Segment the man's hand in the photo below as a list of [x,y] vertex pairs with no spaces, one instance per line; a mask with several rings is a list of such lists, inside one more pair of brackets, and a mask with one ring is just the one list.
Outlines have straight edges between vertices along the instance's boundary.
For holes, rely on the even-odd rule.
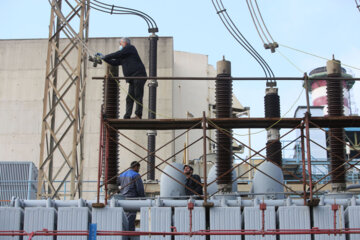
[[97,56],[101,58],[102,60],[105,56],[101,53],[96,53],[95,56]]

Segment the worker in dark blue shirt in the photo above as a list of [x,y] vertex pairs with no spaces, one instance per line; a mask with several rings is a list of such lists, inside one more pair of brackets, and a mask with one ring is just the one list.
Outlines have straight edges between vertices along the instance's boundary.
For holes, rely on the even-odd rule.
[[[147,76],[146,72],[145,67],[135,47],[136,46],[131,45],[129,38],[121,38],[119,51],[106,55],[102,59],[109,64],[115,66],[122,65],[123,73],[124,77],[137,77],[135,76],[143,77]],[[136,79],[132,80],[126,80],[129,85],[128,94],[126,100],[126,112],[123,119],[127,119],[131,118],[134,103],[134,99],[136,103],[135,117],[132,118],[138,119],[142,119],[143,104],[144,86],[147,79]]]
[[[121,194],[126,197],[132,198],[141,197],[145,197],[145,193],[143,183],[141,177],[139,173],[140,167],[140,163],[136,161],[133,161],[130,166],[130,169],[120,175],[117,180],[119,186],[120,184],[121,188]],[[136,211],[129,211],[125,213],[128,219],[129,227],[130,232],[131,231],[135,231],[135,227]]]
[[[191,196],[196,194],[193,192],[195,192],[201,195],[203,194],[202,184],[198,184],[201,183],[201,179],[199,175],[195,174],[193,174],[193,169],[192,167],[188,165],[184,165],[184,168],[183,168],[185,176],[186,176],[185,184],[188,188],[185,188],[185,193],[187,196]],[[196,183],[193,179],[197,180],[197,182]],[[189,188],[193,190],[193,191],[189,190],[188,187]],[[197,183],[198,181],[199,183]]]

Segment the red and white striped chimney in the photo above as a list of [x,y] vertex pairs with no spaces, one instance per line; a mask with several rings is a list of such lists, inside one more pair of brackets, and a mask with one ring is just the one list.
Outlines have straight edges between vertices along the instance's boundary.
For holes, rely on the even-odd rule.
[[[309,84],[310,85],[308,89],[311,91],[312,102],[313,106],[324,106],[324,116],[328,116],[328,104],[326,87],[327,85],[326,80],[320,79],[323,77],[327,77],[326,67],[320,67],[311,71],[309,75],[310,79]],[[350,95],[349,90],[352,88],[355,81],[353,80],[349,80],[347,81],[343,81],[344,105],[344,115],[348,117],[351,113]],[[342,68],[342,77],[351,79],[352,77],[351,75],[346,73],[346,69]]]

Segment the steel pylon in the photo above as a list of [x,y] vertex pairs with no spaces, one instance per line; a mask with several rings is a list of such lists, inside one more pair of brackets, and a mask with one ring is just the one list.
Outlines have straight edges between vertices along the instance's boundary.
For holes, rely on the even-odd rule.
[[[41,138],[40,149],[38,186],[37,191],[37,198],[50,198],[63,199],[67,197],[71,199],[80,198],[82,193],[82,179],[84,155],[83,151],[84,143],[85,101],[85,92],[87,73],[87,47],[89,22],[89,0],[51,0],[51,9],[45,81],[43,107]],[[70,189],[69,192],[64,189]]]

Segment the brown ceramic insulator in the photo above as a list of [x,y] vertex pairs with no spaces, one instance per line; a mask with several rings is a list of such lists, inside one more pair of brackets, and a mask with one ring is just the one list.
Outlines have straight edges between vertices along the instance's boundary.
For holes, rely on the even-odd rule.
[[[104,80],[103,85],[103,111],[105,118],[110,119],[119,119],[119,92],[118,85],[116,81],[110,77],[106,80]],[[109,139],[108,144],[108,169],[107,167],[108,174],[109,184],[116,184],[116,178],[118,174],[118,135],[117,131],[110,128],[108,128],[108,135]],[[118,68],[110,67],[111,76],[118,76]],[[104,140],[104,150],[103,155],[105,160],[105,150],[106,145]],[[104,139],[105,141],[106,134],[104,134]],[[103,168],[105,171],[105,163]]]
[[266,145],[266,155],[268,160],[280,166],[282,166],[282,157],[281,142],[278,140],[269,140]]
[[[230,118],[232,114],[232,80],[218,79],[215,84],[216,84],[216,88],[215,92],[216,98],[216,118]],[[232,168],[232,158],[233,160],[232,151],[232,138],[227,135],[223,132],[217,131],[217,142],[219,145],[217,149],[217,177],[221,176],[230,169]],[[219,184],[232,184],[232,173],[231,171],[216,181]],[[228,77],[231,75],[225,74],[221,74],[217,77]],[[231,134],[231,129],[225,129],[225,131]]]

